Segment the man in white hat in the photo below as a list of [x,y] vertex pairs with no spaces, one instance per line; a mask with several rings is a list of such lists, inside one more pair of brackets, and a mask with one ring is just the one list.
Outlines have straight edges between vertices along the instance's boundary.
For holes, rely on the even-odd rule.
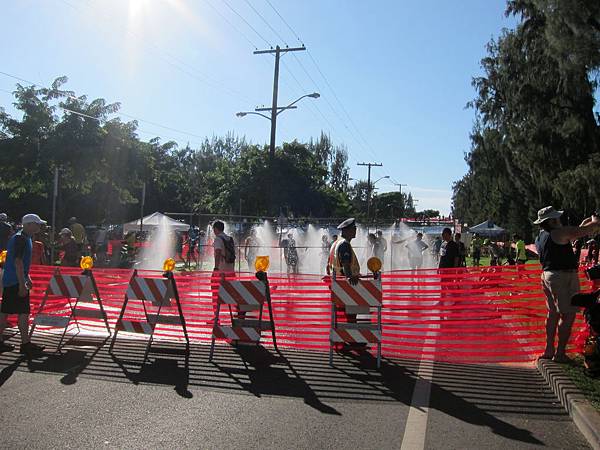
[[30,357],[40,353],[44,348],[30,342],[28,330],[28,323],[30,311],[30,305],[29,292],[32,287],[32,283],[29,273],[32,256],[32,237],[40,231],[42,225],[47,224],[37,214],[27,214],[22,219],[22,230],[14,234],[10,239],[7,246],[7,253],[2,280],[3,284],[2,301],[0,309],[0,352],[12,351],[15,347],[5,343],[3,333],[7,323],[7,315],[12,314],[17,314],[21,341],[20,352]]
[[[546,323],[546,349],[539,359],[553,359],[558,362],[568,361],[566,354],[566,347],[570,336],[573,323],[576,316],[577,308],[571,305],[571,297],[579,291],[578,262],[572,248],[571,241],[595,233],[600,227],[600,218],[594,215],[584,220],[579,227],[569,226],[563,226],[560,219],[564,211],[556,211],[551,205],[538,211],[538,219],[533,223],[539,225],[542,229],[536,241],[536,245],[542,267],[542,285],[547,298],[547,305],[548,313]],[[555,339],[558,329],[558,342],[555,349]]]

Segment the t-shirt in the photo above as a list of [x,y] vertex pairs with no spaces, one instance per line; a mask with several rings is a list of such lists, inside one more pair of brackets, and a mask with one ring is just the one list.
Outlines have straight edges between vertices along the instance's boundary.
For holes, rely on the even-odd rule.
[[40,241],[34,241],[32,245],[32,259],[31,263],[35,265],[41,265],[43,261],[43,257],[45,248],[43,243]]
[[73,223],[69,227],[73,234],[73,238],[74,238],[76,243],[79,244],[83,244],[86,240],[86,234],[85,229],[82,224],[77,223]]
[[458,246],[456,242],[451,240],[452,241],[444,241],[441,245],[439,255],[440,256],[439,263],[439,268],[451,268],[455,267],[455,258],[458,258]]
[[214,251],[221,250],[221,258],[218,262],[219,272],[235,272],[235,263],[227,263],[224,258],[226,250],[225,249],[225,244],[224,239],[233,239],[227,235],[223,232],[218,236],[215,237],[213,244]]
[[[338,261],[341,266],[341,271],[343,276],[359,275],[360,271],[357,260],[351,245],[349,241],[345,241],[340,243],[337,247],[337,255]],[[351,269],[356,271],[356,273],[350,274],[344,274],[344,265],[350,265]]]
[[79,261],[81,257],[78,244],[76,243],[74,239],[69,239],[65,244],[61,245],[60,250],[64,252],[63,258],[60,265],[66,266],[75,267],[79,265]]
[[5,222],[0,222],[0,251],[5,250],[7,247],[8,241],[13,230],[11,225]]
[[24,277],[28,276],[31,262],[32,250],[32,239],[20,231],[10,238],[7,245],[7,253],[2,280],[5,287],[17,285],[19,283],[16,270],[15,259],[19,258],[23,260],[23,265]]

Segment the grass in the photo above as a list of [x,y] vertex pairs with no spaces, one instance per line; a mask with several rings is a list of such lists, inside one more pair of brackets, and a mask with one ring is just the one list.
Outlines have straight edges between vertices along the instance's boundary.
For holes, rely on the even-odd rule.
[[585,374],[585,369],[583,365],[583,358],[579,356],[573,359],[573,363],[561,364],[561,366],[565,372],[572,380],[576,386],[580,389],[596,410],[600,411],[600,378],[591,378]]

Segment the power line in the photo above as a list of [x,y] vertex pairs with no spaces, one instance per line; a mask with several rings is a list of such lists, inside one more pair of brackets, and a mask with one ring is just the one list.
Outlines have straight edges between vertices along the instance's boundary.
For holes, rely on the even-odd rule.
[[269,5],[275,12],[283,22],[302,45],[304,45],[302,41],[298,35],[285,19],[278,11],[269,0],[265,0]]
[[261,14],[254,7],[248,0],[244,0],[246,3],[273,32],[279,40],[283,42],[288,46],[288,45],[285,39],[281,37],[281,36]]
[[273,48],[272,44],[249,23],[244,17],[231,6],[227,0],[222,0],[222,2],[248,26],[259,37],[271,48]]
[[227,23],[239,34],[247,41],[249,42],[251,46],[255,49],[258,49],[258,46],[244,33],[230,21],[228,20],[226,16],[221,13],[209,0],[204,0],[223,20]]

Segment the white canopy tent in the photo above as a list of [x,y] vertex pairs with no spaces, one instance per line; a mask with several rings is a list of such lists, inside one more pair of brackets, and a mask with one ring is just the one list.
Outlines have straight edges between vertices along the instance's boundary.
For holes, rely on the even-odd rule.
[[505,229],[496,225],[491,220],[487,220],[487,221],[469,228],[469,233],[476,233],[481,236],[486,237],[497,237],[502,235],[506,233]]
[[[165,221],[167,225],[171,230],[178,231],[187,231],[190,226],[186,224],[173,219],[159,212],[155,212],[147,216],[143,217],[142,230],[145,231],[152,231],[158,228]],[[123,233],[125,234],[131,231],[140,231],[140,219],[137,220],[125,223],[123,226]]]

